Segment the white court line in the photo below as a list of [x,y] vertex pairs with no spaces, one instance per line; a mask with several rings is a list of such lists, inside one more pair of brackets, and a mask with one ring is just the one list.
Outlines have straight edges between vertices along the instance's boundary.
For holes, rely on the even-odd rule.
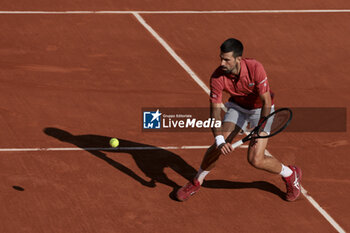
[[[208,148],[212,145],[201,145],[203,146],[197,145],[199,146],[162,146],[156,147],[152,146],[138,147],[119,147],[115,148],[107,147],[109,148],[98,147],[94,147],[80,148],[76,147],[70,148],[2,148],[1,147],[0,152],[27,152],[48,151],[124,151],[145,150],[187,150],[206,149]],[[238,148],[248,148],[248,146],[246,145],[242,145]]]
[[194,72],[176,53],[168,44],[168,43],[163,40],[153,28],[149,26],[141,16],[137,13],[133,13],[133,14],[140,23],[149,31],[166,50],[180,65],[190,76],[209,96],[210,91],[208,87],[206,85]]
[[[153,36],[170,54],[182,67],[187,67],[185,68],[184,68],[199,86],[209,94],[210,92],[208,87],[204,86],[203,82],[196,76],[195,80],[192,76],[194,73],[184,61],[177,55],[173,49],[171,49],[169,45],[160,37],[158,33],[156,33],[150,25],[146,23],[144,19],[137,13],[133,13],[133,14],[137,19]],[[345,233],[344,229],[320,206],[311,196],[307,194],[306,190],[301,186],[302,193],[307,199],[314,207],[338,232]],[[266,150],[269,155],[271,156],[273,155]],[[190,70],[190,72],[189,72],[186,70]],[[199,80],[199,82],[196,81]]]
[[109,148],[98,147],[94,147],[80,148],[76,147],[70,148],[4,148],[0,149],[0,152],[23,152],[42,151],[123,151],[144,150],[169,150],[174,149],[172,150],[193,149],[206,149],[210,146],[166,146],[162,147],[162,146],[158,147],[146,146],[144,147],[119,147],[115,148],[107,147]]
[[263,14],[286,13],[349,13],[350,9],[304,9],[302,10],[209,10],[187,11],[0,11],[0,14]]
[[326,218],[328,222],[330,222],[333,227],[339,232],[341,233],[345,233],[345,230],[330,216],[329,215],[313,198],[307,193],[307,189],[306,191],[301,185],[301,191],[302,193],[313,206]]

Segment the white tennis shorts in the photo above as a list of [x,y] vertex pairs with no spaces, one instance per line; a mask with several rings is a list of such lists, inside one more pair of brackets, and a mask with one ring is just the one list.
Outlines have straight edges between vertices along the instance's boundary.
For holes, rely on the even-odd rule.
[[[231,122],[240,127],[243,130],[247,132],[247,127],[249,123],[249,127],[248,132],[250,128],[251,129],[255,128],[258,124],[261,116],[261,108],[253,109],[249,110],[243,108],[236,104],[232,102],[227,102],[224,106],[228,109],[224,117],[223,123],[224,122]],[[264,131],[268,133],[270,131],[272,123],[272,119],[268,121]],[[274,110],[274,104],[271,108],[271,112],[275,111]]]

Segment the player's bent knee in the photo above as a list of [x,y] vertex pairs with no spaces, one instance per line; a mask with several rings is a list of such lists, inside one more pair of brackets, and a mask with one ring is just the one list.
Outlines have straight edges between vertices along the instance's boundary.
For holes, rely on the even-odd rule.
[[263,156],[248,156],[248,162],[253,166],[257,168],[263,168],[264,163],[264,159]]

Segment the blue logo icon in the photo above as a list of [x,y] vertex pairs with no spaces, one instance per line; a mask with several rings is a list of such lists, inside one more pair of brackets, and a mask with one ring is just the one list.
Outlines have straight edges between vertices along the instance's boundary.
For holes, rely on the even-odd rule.
[[143,128],[146,129],[160,129],[161,127],[161,114],[163,114],[159,112],[159,108],[157,111],[149,112],[147,111],[143,112]]

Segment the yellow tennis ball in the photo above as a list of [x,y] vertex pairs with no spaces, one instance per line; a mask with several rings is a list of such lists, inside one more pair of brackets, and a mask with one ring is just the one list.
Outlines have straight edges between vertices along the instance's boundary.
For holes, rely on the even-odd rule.
[[112,140],[111,138],[109,142],[111,147],[115,148],[119,146],[119,140],[116,138],[112,138]]

